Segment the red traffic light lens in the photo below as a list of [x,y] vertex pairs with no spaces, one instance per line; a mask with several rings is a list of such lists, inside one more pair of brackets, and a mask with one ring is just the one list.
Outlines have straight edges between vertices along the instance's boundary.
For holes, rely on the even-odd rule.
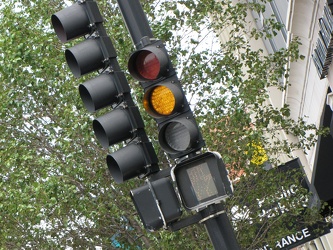
[[158,41],[146,46],[145,47],[134,52],[130,57],[128,63],[128,68],[131,75],[137,80],[144,82],[153,81],[161,78],[162,77],[166,77],[170,76],[175,73],[170,62],[169,57],[165,48],[162,41]]
[[149,80],[154,80],[158,78],[160,71],[160,62],[155,54],[150,51],[144,50],[138,54],[136,62],[136,69],[138,74],[143,78]]

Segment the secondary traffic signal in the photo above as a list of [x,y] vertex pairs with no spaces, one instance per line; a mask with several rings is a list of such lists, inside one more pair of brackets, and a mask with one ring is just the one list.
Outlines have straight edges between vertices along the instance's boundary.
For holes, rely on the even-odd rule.
[[107,68],[110,59],[116,57],[116,53],[114,48],[110,39],[106,34],[102,24],[103,20],[97,5],[93,0],[88,1],[78,2],[52,15],[51,20],[54,29],[60,41],[64,43],[79,37],[87,36],[87,39],[80,43],[70,48],[66,49],[65,54],[66,60],[70,69],[75,77],[79,77],[83,75],[102,68]]
[[150,231],[156,231],[164,226],[165,228],[172,222],[178,220],[182,213],[181,207],[173,186],[169,178],[161,178],[154,181],[147,181],[147,184],[141,187],[131,190],[131,197],[134,203],[140,217],[146,229]]
[[161,148],[173,158],[178,158],[183,157],[200,150],[204,144],[202,137],[179,80],[173,67],[169,56],[164,44],[161,40],[154,40],[144,36],[141,40],[144,45],[132,54],[128,63],[129,72],[135,79],[139,81],[144,90],[144,99],[143,101],[144,107],[148,114],[152,116],[158,124],[159,132],[158,138]]
[[143,177],[158,171],[158,160],[152,145],[149,141],[144,129],[144,125],[138,109],[135,105],[130,94],[130,89],[126,78],[124,74],[120,69],[116,56],[116,52],[110,39],[106,34],[103,24],[103,19],[96,3],[92,0],[80,1],[52,15],[51,21],[58,38],[64,43],[76,38],[81,37],[85,38],[82,42],[70,48],[66,49],[65,54],[66,60],[70,69],[75,77],[79,77],[85,74],[95,71],[100,70],[100,74],[96,77],[80,85],[79,90],[81,98],[88,111],[93,112],[111,105],[114,110],[97,118],[93,122],[93,129],[98,140],[104,148],[123,141],[127,142],[126,146],[112,153],[107,156],[107,164],[111,174],[116,182],[120,183],[136,176]]
[[207,153],[191,158],[176,165],[171,172],[172,177],[176,184],[184,206],[190,210],[197,210],[206,207],[211,204],[218,203],[227,198],[233,193],[233,188],[228,176],[228,172],[224,164],[220,155],[216,152],[207,152]]

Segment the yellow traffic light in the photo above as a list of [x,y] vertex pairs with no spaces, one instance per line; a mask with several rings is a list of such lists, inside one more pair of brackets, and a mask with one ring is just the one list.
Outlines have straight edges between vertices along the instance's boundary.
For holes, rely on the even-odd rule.
[[170,115],[174,111],[176,103],[176,100],[174,95],[170,89],[165,86],[161,85],[157,86],[157,88],[156,86],[144,100],[144,106],[146,110],[150,110],[151,109],[159,115]]
[[183,104],[184,96],[179,86],[176,85],[170,82],[163,82],[152,87],[146,89],[143,102],[145,110],[152,116],[156,118],[160,118],[172,115],[177,112],[179,112],[183,108]]

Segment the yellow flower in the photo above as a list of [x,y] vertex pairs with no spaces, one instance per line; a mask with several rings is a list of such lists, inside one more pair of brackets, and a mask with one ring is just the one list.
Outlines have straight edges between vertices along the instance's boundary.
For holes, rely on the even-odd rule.
[[265,149],[261,146],[257,144],[253,143],[250,145],[254,148],[251,160],[249,161],[253,164],[257,165],[261,165],[265,163],[268,159]]

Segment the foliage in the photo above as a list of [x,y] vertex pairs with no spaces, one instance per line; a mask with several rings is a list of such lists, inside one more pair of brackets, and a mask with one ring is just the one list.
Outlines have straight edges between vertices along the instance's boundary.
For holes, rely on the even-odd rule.
[[[94,139],[91,123],[92,118],[82,106],[77,89],[79,81],[71,75],[64,59],[64,47],[57,39],[50,25],[50,15],[66,6],[65,2],[58,0],[49,1],[33,0],[8,0],[0,4],[0,19],[2,23],[0,35],[0,94],[1,98],[0,125],[0,160],[1,164],[0,181],[0,248],[8,249],[35,248],[42,249],[71,247],[75,249],[102,247],[106,249],[115,248],[115,241],[126,249],[138,247],[145,249],[208,249],[212,247],[202,226],[193,226],[174,233],[163,231],[148,233],[143,229],[128,194],[129,190],[141,184],[136,180],[120,185],[114,185],[105,165],[105,153]],[[261,4],[239,3],[233,6],[229,1],[197,0],[161,1],[146,0],[142,2],[156,37],[165,40],[189,97],[192,102],[208,148],[220,152],[231,169],[245,171],[246,175],[241,177],[243,188],[238,188],[228,206],[233,207],[245,197],[247,203],[252,203],[262,192],[269,196],[275,194],[278,187],[270,183],[281,183],[283,178],[262,170],[260,166],[249,163],[256,151],[257,145],[262,145],[273,163],[277,162],[276,155],[284,153],[289,154],[297,148],[310,148],[315,141],[317,129],[301,120],[296,122],[291,119],[288,106],[276,107],[265,104],[268,96],[267,87],[277,86],[283,91],[287,84],[281,86],[280,79],[288,76],[287,62],[300,59],[297,39],[289,47],[271,55],[265,55],[263,50],[254,51],[245,37],[247,9],[263,10]],[[126,70],[126,62],[133,48],[115,1],[110,2],[99,0],[108,31],[114,42],[122,68]],[[255,237],[250,225],[245,219],[244,229],[234,220],[239,231],[239,239],[244,246],[254,246],[264,240]],[[169,162],[156,143],[156,129],[153,120],[143,113],[148,133],[155,144],[162,166],[169,167]],[[254,38],[269,36],[281,25],[271,21],[263,31],[251,30],[250,34]],[[278,134],[281,129],[300,138],[299,142],[291,144],[279,139]],[[139,107],[143,92],[134,81],[128,77]],[[271,224],[266,224],[273,238],[286,232],[281,222],[274,233]],[[230,28],[230,40],[223,43],[218,40],[219,33]],[[246,176],[255,174],[255,186],[249,186]],[[252,220],[262,220],[261,216],[252,216]],[[267,143],[267,134],[272,137],[271,143]],[[296,205],[292,209],[298,209]]]

